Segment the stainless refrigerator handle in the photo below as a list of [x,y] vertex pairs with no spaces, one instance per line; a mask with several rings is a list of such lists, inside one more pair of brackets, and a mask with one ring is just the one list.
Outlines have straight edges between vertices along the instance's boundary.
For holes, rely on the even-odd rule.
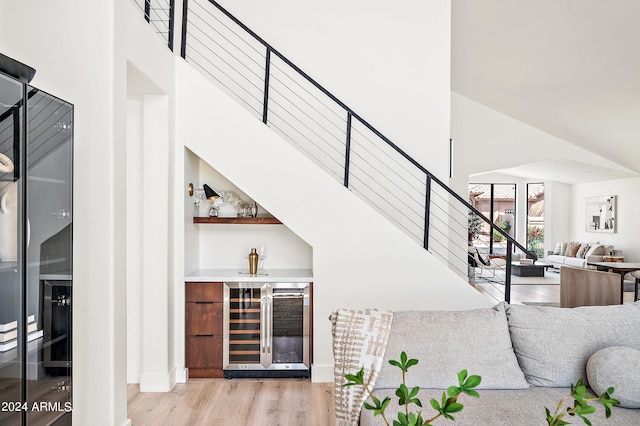
[[267,297],[263,296],[261,300],[261,307],[260,311],[261,323],[261,350],[264,354],[266,352],[267,340],[266,318],[267,304]]
[[266,344],[267,346],[267,353],[271,353],[272,330],[271,318],[272,302],[271,297],[267,296],[267,301],[266,305],[267,307],[267,311],[265,317],[265,327],[267,330]]

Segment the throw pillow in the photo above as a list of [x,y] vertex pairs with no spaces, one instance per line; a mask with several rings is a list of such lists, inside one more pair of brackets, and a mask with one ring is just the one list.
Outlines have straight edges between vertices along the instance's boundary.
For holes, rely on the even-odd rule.
[[606,347],[623,345],[640,350],[640,300],[639,302],[608,306],[589,306],[573,308],[562,308],[519,305],[507,305],[506,314],[514,350],[527,380],[530,384],[545,387],[568,387],[583,377],[587,382],[586,365],[589,357],[597,351]]
[[570,242],[562,242],[562,246],[560,251],[560,255],[565,255],[567,247],[569,243]]
[[553,252],[554,255],[559,255],[561,254],[562,244],[563,243],[557,243]]
[[579,249],[581,244],[578,242],[570,242],[567,247],[565,254],[565,256],[570,257],[576,257],[576,254]]
[[597,243],[596,243],[592,245],[591,246],[585,255],[585,258],[592,256],[602,255],[604,254],[605,246]]
[[586,253],[587,253],[591,245],[588,243],[583,243],[580,245],[575,257],[584,259],[586,257]]
[[444,389],[457,384],[457,373],[465,368],[470,375],[480,375],[482,379],[479,389],[527,389],[528,385],[516,359],[510,339],[504,306],[500,304],[490,308],[460,311],[411,311],[395,312],[385,353],[382,370],[375,386],[377,389],[388,388],[395,389],[401,383],[402,374],[399,368],[389,365],[388,361],[392,359],[398,360],[402,351],[405,351],[408,357],[418,359],[418,364],[411,367],[406,376],[406,384],[410,388],[417,386],[423,388]]
[[610,387],[614,388],[613,397],[620,401],[620,406],[626,408],[640,408],[640,369],[637,368],[640,364],[640,350],[622,346],[606,347],[598,351],[589,358],[587,365],[587,374],[589,383],[594,392],[599,396],[603,393]]

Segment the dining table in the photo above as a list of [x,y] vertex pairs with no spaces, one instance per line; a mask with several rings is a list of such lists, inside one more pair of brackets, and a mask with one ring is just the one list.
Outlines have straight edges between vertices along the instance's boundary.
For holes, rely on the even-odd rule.
[[[629,272],[640,270],[640,263],[636,262],[588,262],[587,265],[594,266],[599,270],[604,271],[608,271],[620,274],[621,280],[621,304],[623,303],[624,297],[624,276]],[[639,279],[635,279],[634,297],[634,301],[638,301],[639,285]]]

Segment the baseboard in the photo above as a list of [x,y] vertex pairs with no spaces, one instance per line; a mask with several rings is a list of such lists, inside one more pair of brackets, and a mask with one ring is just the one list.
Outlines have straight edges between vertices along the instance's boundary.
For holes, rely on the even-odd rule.
[[165,373],[145,373],[141,374],[140,379],[140,392],[169,392],[173,388],[172,384],[172,371]]
[[142,365],[127,365],[127,383],[130,384],[139,384],[141,380],[142,370]]
[[334,382],[334,364],[322,364],[324,365],[313,364],[312,367],[311,378],[313,383],[330,383]]
[[174,368],[173,373],[174,371],[174,379],[173,377],[174,384],[177,383],[186,383],[188,379],[188,369],[181,366],[179,366]]

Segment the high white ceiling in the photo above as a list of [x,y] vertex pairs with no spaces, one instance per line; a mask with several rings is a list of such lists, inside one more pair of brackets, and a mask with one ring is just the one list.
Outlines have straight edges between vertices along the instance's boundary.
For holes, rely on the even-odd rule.
[[[452,0],[452,91],[557,137],[588,150],[620,165],[622,170],[640,173],[640,0]],[[593,165],[571,164],[571,159],[559,159],[550,154],[549,161],[510,170],[512,174],[530,176],[537,169],[544,178],[571,183],[633,176],[628,173],[609,173],[610,169],[595,170]],[[575,171],[571,176],[559,176],[554,166],[561,163]],[[584,175],[586,168],[591,169],[592,176]]]

